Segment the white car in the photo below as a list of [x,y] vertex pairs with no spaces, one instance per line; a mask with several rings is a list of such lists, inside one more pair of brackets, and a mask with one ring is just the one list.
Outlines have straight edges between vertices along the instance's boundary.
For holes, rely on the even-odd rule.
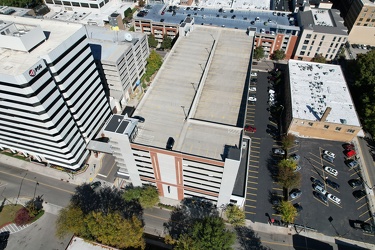
[[256,91],[256,87],[249,87],[249,91],[255,92]]
[[256,97],[251,96],[247,99],[249,100],[247,101],[256,102],[257,98],[256,100]]
[[337,197],[331,194],[327,194],[326,197],[333,202],[337,204],[341,204],[341,199],[340,199]]
[[338,171],[337,170],[332,168],[333,167],[325,166],[324,165],[324,170],[328,173],[334,176],[337,176],[338,175]]
[[260,33],[264,34],[265,33],[265,29],[261,28],[263,29],[260,29]]
[[276,92],[272,89],[269,89],[268,93],[269,91],[269,94],[274,94]]
[[256,77],[257,75],[257,73],[256,72],[252,72],[251,75],[251,76]]
[[327,191],[324,189],[325,188],[317,184],[313,184],[315,185],[313,187],[315,191],[317,191],[322,194],[325,195],[327,194]]
[[335,158],[335,154],[329,151],[325,150],[324,149],[323,154],[324,154],[332,158]]

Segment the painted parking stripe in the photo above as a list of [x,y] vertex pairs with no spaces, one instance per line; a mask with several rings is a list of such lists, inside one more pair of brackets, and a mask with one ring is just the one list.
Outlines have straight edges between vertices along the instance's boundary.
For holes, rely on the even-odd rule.
[[258,173],[258,171],[248,170],[248,172],[257,173]]
[[261,147],[259,146],[251,145],[251,149],[255,148],[258,149]]
[[370,217],[366,220],[364,221],[367,222],[371,219],[373,218]]
[[255,212],[245,211],[245,213],[253,214],[257,214]]
[[363,233],[364,235],[369,236],[373,236],[374,238],[374,235],[366,233]]
[[256,208],[256,206],[248,205],[244,205],[247,207]]
[[284,189],[280,188],[271,188],[274,190],[278,190],[282,191]]
[[257,196],[257,194],[247,192],[246,194],[254,196]]
[[259,177],[255,176],[250,176],[250,175],[247,177],[257,179]]
[[259,158],[259,156],[251,155],[251,157]]
[[357,208],[357,210],[359,210],[366,205],[368,204],[366,203]]
[[247,201],[256,202],[256,200],[248,199],[245,200]]
[[249,167],[255,168],[259,168],[259,166],[253,165],[249,165]]
[[258,189],[254,187],[249,187],[249,186],[246,188],[256,190]]
[[342,208],[340,205],[328,199],[331,203],[341,208]]
[[359,175],[357,174],[361,172],[357,171],[350,175],[351,178],[353,175]]
[[362,197],[355,202],[358,202],[365,198],[365,196]]
[[254,160],[250,159],[249,162],[255,162],[259,163],[259,160]]
[[369,210],[366,211],[360,215],[358,216],[361,217],[367,213],[369,213]]
[[314,196],[315,201],[316,200],[322,204],[328,207],[329,207],[329,204],[327,203],[325,203],[318,199]]
[[276,216],[281,217],[281,215],[279,214],[272,214],[272,216]]
[[256,184],[257,186],[258,183],[257,182],[247,181],[247,183]]

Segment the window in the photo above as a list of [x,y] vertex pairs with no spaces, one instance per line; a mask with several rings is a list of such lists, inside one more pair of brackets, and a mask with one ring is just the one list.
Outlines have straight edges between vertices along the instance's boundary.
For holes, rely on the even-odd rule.
[[332,54],[335,54],[336,50],[335,48],[332,52]]
[[372,19],[371,22],[375,22],[375,19]]
[[315,43],[314,39],[311,44],[312,45],[314,45],[314,41]]
[[309,40],[306,40],[305,39],[304,44],[309,44]]
[[308,124],[309,126],[313,126],[314,123],[310,122]]
[[321,43],[320,41],[319,46],[322,46],[322,42]]
[[350,133],[354,133],[356,131],[352,129],[348,129],[347,132]]
[[323,41],[325,38],[324,34],[321,39]]
[[310,56],[310,52],[309,53],[308,51],[307,56]]
[[336,127],[335,130],[337,131],[341,131],[342,128],[340,127]]
[[305,53],[305,51],[301,51],[300,54],[300,55],[304,55]]
[[319,52],[320,48],[319,46],[316,51],[317,52]]
[[331,49],[329,49],[328,48],[327,53],[330,53]]
[[328,58],[332,59],[333,57],[333,55],[329,55],[331,56]]
[[317,37],[317,35],[314,35],[314,39],[318,38]]
[[360,18],[359,20],[360,22],[363,21],[363,18]]
[[360,26],[360,23],[358,23],[355,25]]
[[332,44],[331,42],[330,47],[333,47],[333,43]]
[[333,39],[333,41],[336,41],[336,37],[337,39],[336,35]]
[[364,26],[368,26],[367,22],[366,24],[365,22]]
[[336,44],[335,47],[336,49],[338,46],[338,44]]
[[311,38],[311,34],[307,34],[306,37],[307,39]]
[[66,6],[71,6],[71,3],[66,1],[63,1],[63,4]]
[[313,47],[314,46],[310,46],[309,51],[311,51]]
[[341,37],[339,37],[338,42],[342,41],[341,40]]
[[302,50],[306,50],[307,48],[307,46],[305,44],[303,47],[302,45]]
[[329,125],[324,125],[324,129],[328,129],[329,127]]

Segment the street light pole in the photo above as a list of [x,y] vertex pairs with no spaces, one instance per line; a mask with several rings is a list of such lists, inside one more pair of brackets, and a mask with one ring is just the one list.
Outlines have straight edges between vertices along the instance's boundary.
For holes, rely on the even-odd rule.
[[17,205],[20,194],[22,187],[23,182],[25,178],[28,173],[25,173],[24,177],[22,178],[19,190],[16,201],[15,205]]
[[36,181],[34,192],[33,199],[35,199],[36,192],[37,186],[40,184],[38,183],[40,182]]

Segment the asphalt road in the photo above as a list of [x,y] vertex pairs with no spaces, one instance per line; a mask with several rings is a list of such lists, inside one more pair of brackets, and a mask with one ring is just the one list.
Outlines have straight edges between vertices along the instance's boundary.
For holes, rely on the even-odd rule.
[[31,172],[1,164],[0,165],[0,193],[3,198],[11,199],[15,197],[33,198],[35,196],[43,196],[44,201],[63,207],[67,205],[75,189],[75,185]]

